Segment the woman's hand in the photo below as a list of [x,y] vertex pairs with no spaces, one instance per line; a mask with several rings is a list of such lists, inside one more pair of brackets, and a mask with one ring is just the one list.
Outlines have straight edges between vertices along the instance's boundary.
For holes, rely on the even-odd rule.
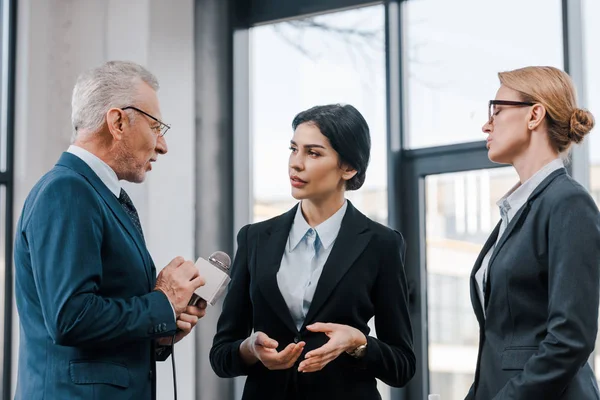
[[259,361],[270,370],[279,370],[291,368],[301,354],[306,342],[290,343],[286,348],[277,353],[278,342],[270,338],[264,332],[255,332],[240,345],[240,353],[244,361],[249,365],[251,365]]
[[324,345],[307,353],[304,360],[299,364],[298,372],[315,372],[321,370],[330,362],[334,360],[341,354],[347,351],[351,351],[362,345],[367,343],[366,336],[357,329],[347,325],[328,323],[315,323],[306,327],[312,332],[323,332],[329,337],[329,341]]

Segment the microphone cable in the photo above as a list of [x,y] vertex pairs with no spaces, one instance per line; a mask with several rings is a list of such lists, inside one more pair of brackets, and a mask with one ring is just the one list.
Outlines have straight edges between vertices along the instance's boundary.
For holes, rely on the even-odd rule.
[[174,346],[175,342],[174,342],[176,333],[171,338],[171,351],[172,365],[173,375],[174,395],[174,400],[177,400],[177,387],[176,374],[175,353]]

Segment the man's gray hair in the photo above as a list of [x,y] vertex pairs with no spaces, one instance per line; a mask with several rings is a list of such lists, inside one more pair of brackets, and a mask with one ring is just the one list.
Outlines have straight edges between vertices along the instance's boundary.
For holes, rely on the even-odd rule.
[[105,120],[105,116],[110,108],[119,108],[134,105],[136,98],[139,83],[144,82],[157,91],[159,87],[158,81],[154,75],[142,66],[132,62],[120,61],[110,61],[101,66],[82,73],[78,78],[72,93],[72,113],[73,139],[81,129],[91,132],[96,132],[101,128]]

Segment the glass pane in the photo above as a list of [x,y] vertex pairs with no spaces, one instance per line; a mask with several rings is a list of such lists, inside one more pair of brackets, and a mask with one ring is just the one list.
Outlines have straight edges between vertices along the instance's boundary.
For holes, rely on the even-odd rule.
[[5,270],[6,262],[5,244],[6,236],[6,186],[0,184],[0,340],[1,338],[0,347],[0,393],[1,393],[3,381],[2,377],[3,377],[4,350],[5,328],[4,320],[6,299],[5,298],[5,286],[6,268]]
[[[5,293],[5,255],[4,250],[5,222],[5,187],[0,185],[0,218],[2,219],[0,222],[0,341],[0,396],[4,391],[4,350],[5,326],[4,321]],[[6,127],[5,126],[6,121],[5,92],[5,72],[6,59],[4,51],[6,47],[4,43],[5,33],[7,25],[4,21],[4,1],[0,0],[0,159],[5,158],[1,153],[4,148],[1,138],[5,136]]]
[[251,30],[252,88],[252,109],[254,221],[264,220],[287,211],[295,202],[290,193],[288,170],[289,142],[292,136],[291,122],[297,113],[313,106],[332,103],[347,103],[357,107],[369,124],[372,141],[371,159],[365,184],[359,191],[349,192],[347,197],[365,214],[377,221],[387,224],[387,164],[386,123],[385,48],[384,30],[385,22],[384,5],[373,6],[257,27]]
[[430,393],[440,394],[443,400],[463,400],[472,383],[476,365],[479,335],[479,327],[470,302],[469,277],[476,259],[487,238],[500,218],[496,202],[518,182],[518,176],[512,167],[447,174],[433,175],[426,177],[426,244],[429,351]]
[[[480,128],[487,118],[487,102],[494,97],[499,84],[496,72],[532,65],[563,66],[561,8],[561,0],[507,0],[502,2],[474,0],[413,0],[404,3],[407,60],[405,77],[407,96],[405,115],[407,115],[406,142],[408,147],[415,148],[481,140],[485,139]],[[532,46],[533,38],[544,38],[536,41]]]
[[4,11],[4,4],[3,0],[0,0],[0,171],[6,171],[6,156],[5,152],[6,146],[6,135],[7,95],[5,91],[7,87],[6,81],[7,65],[8,58],[6,53],[8,49],[7,43],[3,43],[7,38],[8,34],[7,30],[9,25],[5,20],[6,14]]
[[[583,9],[584,27],[584,48],[583,52],[586,62],[585,68],[587,75],[586,89],[587,101],[586,105],[594,115],[596,120],[596,125],[600,124],[600,50],[594,43],[600,35],[600,26],[594,18],[600,14],[600,2],[593,0],[584,0],[582,4]],[[589,138],[590,150],[590,193],[600,207],[600,136],[600,130],[596,127],[590,134]],[[596,374],[596,378],[600,383],[600,336],[598,336],[596,342],[596,349],[592,361]]]

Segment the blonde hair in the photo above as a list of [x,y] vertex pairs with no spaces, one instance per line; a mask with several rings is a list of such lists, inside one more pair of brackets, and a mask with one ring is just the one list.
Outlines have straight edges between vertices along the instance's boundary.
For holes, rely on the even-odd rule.
[[531,66],[498,74],[501,84],[520,93],[523,101],[542,104],[546,110],[545,120],[547,125],[550,141],[557,151],[561,153],[569,149],[572,143],[580,143],[585,135],[589,133],[594,126],[594,116],[588,111],[577,107],[575,87],[569,75],[562,70],[552,67]]

